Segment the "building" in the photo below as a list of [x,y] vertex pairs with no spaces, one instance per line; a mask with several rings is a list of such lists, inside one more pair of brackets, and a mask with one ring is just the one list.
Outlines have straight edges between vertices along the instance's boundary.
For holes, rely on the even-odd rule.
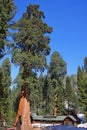
[[64,124],[70,125],[74,125],[75,126],[79,123],[78,120],[71,115],[57,116],[56,117],[52,116],[42,116],[32,115],[32,124],[37,123],[41,124],[39,123],[44,124],[62,124],[66,125]]

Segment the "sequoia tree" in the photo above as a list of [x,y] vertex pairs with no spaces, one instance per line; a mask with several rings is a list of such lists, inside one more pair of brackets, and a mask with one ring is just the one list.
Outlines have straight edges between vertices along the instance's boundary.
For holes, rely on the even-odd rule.
[[32,78],[33,78],[32,75],[40,70],[43,71],[44,71],[46,64],[46,56],[49,55],[50,51],[50,47],[49,45],[50,39],[48,33],[49,35],[52,31],[52,28],[50,27],[43,21],[45,17],[43,12],[39,10],[39,5],[29,5],[27,8],[26,12],[25,12],[20,20],[15,24],[15,28],[17,28],[17,30],[13,38],[14,38],[15,41],[13,55],[12,61],[20,66],[21,72],[21,93],[19,105],[18,113],[15,124],[17,125],[19,118],[23,119],[22,120],[22,124],[21,129],[24,130],[29,130],[31,124],[30,117],[30,94]]

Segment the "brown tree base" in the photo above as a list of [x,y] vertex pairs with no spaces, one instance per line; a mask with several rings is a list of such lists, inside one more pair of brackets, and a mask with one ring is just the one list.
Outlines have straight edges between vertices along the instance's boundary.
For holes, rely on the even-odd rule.
[[30,116],[30,102],[26,97],[24,94],[24,91],[20,92],[22,93],[20,99],[19,105],[18,112],[15,123],[14,127],[15,125],[16,129],[17,130],[28,130],[32,129],[31,121]]

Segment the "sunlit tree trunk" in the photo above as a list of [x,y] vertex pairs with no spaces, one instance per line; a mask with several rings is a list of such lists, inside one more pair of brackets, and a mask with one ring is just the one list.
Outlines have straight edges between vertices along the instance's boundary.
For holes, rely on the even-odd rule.
[[30,113],[30,103],[25,97],[24,99],[24,108],[22,116],[22,123],[21,130],[30,130],[31,126]]
[[[15,127],[16,127],[16,130],[17,130],[17,125],[18,125],[18,123],[20,123],[20,126],[19,126],[21,130],[30,130],[33,127],[31,126],[31,119],[30,119],[30,101],[29,98],[27,98],[27,96],[25,95],[25,92],[23,90],[21,90],[21,96],[20,96],[19,107],[18,107],[18,113],[17,112],[16,121],[15,121]],[[28,95],[28,96],[30,96]],[[21,120],[21,121],[20,121]]]

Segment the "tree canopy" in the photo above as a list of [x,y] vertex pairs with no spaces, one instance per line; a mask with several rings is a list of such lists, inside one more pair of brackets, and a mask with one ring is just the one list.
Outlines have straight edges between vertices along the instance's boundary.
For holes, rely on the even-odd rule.
[[40,11],[39,9],[39,5],[32,5],[30,4],[27,8],[26,13],[24,13],[22,17],[15,25],[16,26],[18,31],[15,33],[14,38],[15,41],[13,55],[13,63],[16,63],[20,65],[22,74],[22,80],[26,85],[26,82],[28,87],[30,83],[29,77],[34,73],[39,70],[43,71],[45,69],[46,63],[46,57],[50,52],[50,48],[49,44],[50,40],[49,36],[46,34],[50,34],[52,32],[52,28],[47,25],[47,24],[43,22],[44,16],[44,12]]

